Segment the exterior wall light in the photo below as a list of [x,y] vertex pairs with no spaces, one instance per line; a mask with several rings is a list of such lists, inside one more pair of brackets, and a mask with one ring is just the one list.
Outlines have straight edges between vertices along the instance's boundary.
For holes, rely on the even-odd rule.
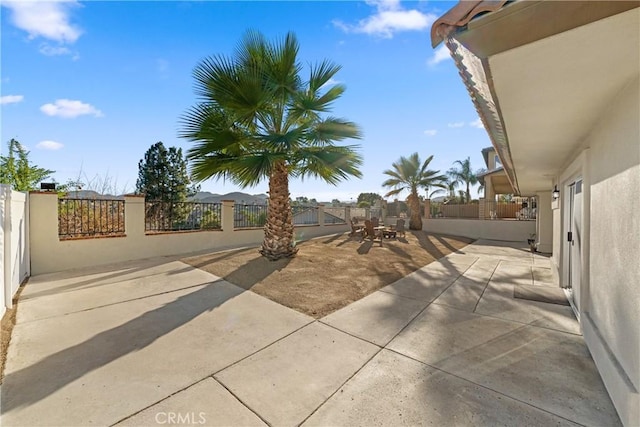
[[560,195],[560,191],[558,190],[557,185],[555,185],[553,190],[552,195],[553,200],[555,200],[559,199]]

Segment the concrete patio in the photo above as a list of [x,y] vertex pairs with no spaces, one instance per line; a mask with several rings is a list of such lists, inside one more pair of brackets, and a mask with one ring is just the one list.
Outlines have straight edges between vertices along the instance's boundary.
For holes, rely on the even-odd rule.
[[161,258],[97,269],[72,271],[32,277],[22,294],[2,387],[2,425],[294,425],[576,425],[609,426],[621,424],[580,334],[580,329],[570,307],[513,298],[515,286],[551,286],[549,260],[521,245],[491,241],[478,241],[318,321],[171,258]]

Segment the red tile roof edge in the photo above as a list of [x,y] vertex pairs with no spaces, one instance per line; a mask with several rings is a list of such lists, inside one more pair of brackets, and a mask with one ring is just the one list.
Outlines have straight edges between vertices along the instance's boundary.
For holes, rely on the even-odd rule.
[[492,12],[496,11],[502,8],[509,0],[460,0],[458,4],[452,8],[434,22],[431,28],[431,42],[433,49],[439,44],[453,31],[457,28],[465,27],[470,21],[481,13]]

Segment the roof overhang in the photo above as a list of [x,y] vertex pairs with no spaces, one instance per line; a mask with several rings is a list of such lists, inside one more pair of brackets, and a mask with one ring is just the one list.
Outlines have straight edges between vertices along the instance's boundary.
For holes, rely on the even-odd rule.
[[507,176],[516,194],[529,194],[550,189],[553,178],[574,154],[614,97],[630,82],[637,78],[640,70],[640,1],[475,1],[460,3],[433,24],[432,31],[432,45],[444,39],[503,165]]
[[499,174],[501,175],[505,175],[504,169],[505,168],[501,167],[495,169],[482,172],[482,173],[477,174],[478,179],[479,178],[483,178],[487,176],[494,176]]
[[483,156],[484,161],[486,166],[489,167],[489,160],[488,156],[489,152],[494,151],[495,151],[495,148],[493,147],[487,147],[483,149],[482,148],[481,152]]

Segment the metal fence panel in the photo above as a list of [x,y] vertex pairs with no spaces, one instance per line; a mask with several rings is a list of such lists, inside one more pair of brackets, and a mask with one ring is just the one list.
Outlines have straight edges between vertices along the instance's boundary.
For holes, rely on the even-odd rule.
[[58,201],[58,234],[60,239],[82,237],[123,235],[125,231],[125,204],[124,200],[112,199],[86,199],[60,198]]
[[492,200],[485,201],[485,217],[488,219],[505,219],[528,220],[535,220],[537,215],[537,201],[535,197],[531,197],[523,199],[521,197],[519,200],[510,202],[506,201],[501,201],[497,202]]
[[324,219],[325,224],[347,224],[346,211],[346,207],[325,207],[324,210],[325,214]]
[[212,230],[221,229],[221,203],[175,202],[150,201],[145,203],[145,231],[152,232],[189,231],[196,230]]
[[[530,198],[519,198],[514,201],[500,201],[488,200],[479,202],[484,204],[484,219],[496,219],[535,220],[537,213],[537,204],[535,196]],[[449,204],[432,202],[430,208],[431,218],[447,218],[476,219],[480,218],[480,203],[462,204]]]
[[263,227],[266,223],[267,217],[268,205],[250,205],[234,204],[234,228],[254,228]]
[[476,204],[441,204],[439,207],[439,211],[436,217],[445,218],[454,218],[479,219],[479,204],[475,203]]
[[318,206],[302,206],[298,205],[296,206],[292,206],[293,221],[294,225],[319,225],[318,210]]

